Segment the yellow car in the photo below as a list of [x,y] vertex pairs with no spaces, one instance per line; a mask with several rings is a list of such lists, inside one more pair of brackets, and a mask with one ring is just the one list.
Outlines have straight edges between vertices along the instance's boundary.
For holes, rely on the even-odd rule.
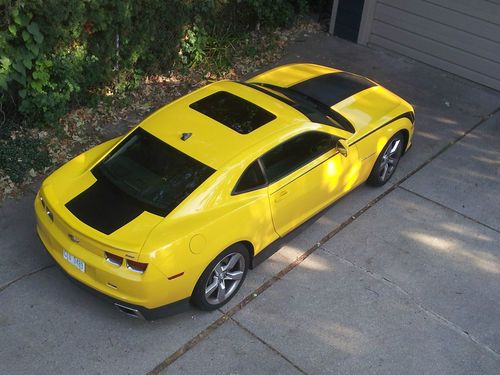
[[414,126],[414,111],[410,104],[373,81],[358,75],[314,64],[292,64],[273,69],[244,82],[224,81],[214,83],[193,92],[158,110],[125,135],[102,144],[80,155],[57,170],[44,181],[35,201],[38,234],[49,253],[70,277],[107,297],[126,314],[152,319],[184,309],[190,302],[204,310],[216,309],[228,302],[242,285],[248,270],[269,255],[270,245],[365,181],[377,186],[387,182],[396,169],[399,159],[411,145]]

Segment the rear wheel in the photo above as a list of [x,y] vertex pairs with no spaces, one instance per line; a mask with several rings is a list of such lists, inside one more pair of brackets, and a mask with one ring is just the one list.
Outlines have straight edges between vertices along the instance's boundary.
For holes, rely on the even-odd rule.
[[210,311],[218,308],[226,304],[237,292],[241,286],[247,274],[249,265],[249,255],[246,249],[241,245],[233,245],[222,253],[210,263],[203,273],[198,281],[192,296],[192,302],[201,309]]
[[367,183],[374,186],[382,186],[391,178],[395,171],[401,157],[403,150],[404,139],[402,133],[396,133],[387,143],[377,159],[370,175],[368,178]]

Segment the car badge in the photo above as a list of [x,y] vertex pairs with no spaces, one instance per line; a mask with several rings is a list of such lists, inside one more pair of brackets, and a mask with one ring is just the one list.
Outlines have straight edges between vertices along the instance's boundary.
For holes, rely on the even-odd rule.
[[71,240],[72,241],[76,243],[79,243],[80,241],[80,239],[75,236],[71,234],[68,234],[68,236]]

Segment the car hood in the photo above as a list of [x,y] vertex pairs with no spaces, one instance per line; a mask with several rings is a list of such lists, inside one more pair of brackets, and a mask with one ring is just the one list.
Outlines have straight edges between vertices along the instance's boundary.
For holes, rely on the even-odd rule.
[[348,120],[355,128],[355,138],[361,138],[379,126],[405,111],[412,111],[411,106],[398,96],[368,78],[331,68],[312,64],[291,64],[271,69],[252,78],[247,82],[254,83],[258,82],[270,84],[295,90],[315,99],[334,110]]
[[77,238],[78,242],[85,242],[91,247],[100,246],[104,249],[111,249],[131,254],[139,254],[149,234],[164,218],[149,212],[136,201],[119,191],[112,185],[95,177],[91,171],[91,167],[113,146],[109,144],[103,144],[79,156],[63,166],[44,181],[41,190],[41,195],[46,202],[54,217],[54,223],[63,233],[67,232],[68,236]]
[[[331,107],[336,111],[346,118],[355,126],[358,137],[362,137],[366,134],[375,129],[383,123],[392,119],[401,112],[400,106],[405,103],[401,98],[381,86],[374,86],[363,91],[340,102]],[[405,107],[411,108],[407,103]]]

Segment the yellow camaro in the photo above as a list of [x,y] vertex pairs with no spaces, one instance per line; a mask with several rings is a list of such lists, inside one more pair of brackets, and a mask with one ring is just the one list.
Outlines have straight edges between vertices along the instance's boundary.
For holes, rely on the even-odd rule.
[[270,254],[264,249],[365,181],[380,186],[391,178],[402,154],[410,147],[413,133],[414,111],[407,102],[369,79],[327,67],[309,64],[292,64],[273,69],[244,82],[223,81],[214,83],[190,93],[155,112],[127,134],[102,144],[80,155],[57,170],[44,181],[35,201],[38,234],[50,254],[71,278],[106,296],[126,313],[151,319],[181,310],[190,302],[205,310],[216,309],[228,302],[242,285],[248,270]]

